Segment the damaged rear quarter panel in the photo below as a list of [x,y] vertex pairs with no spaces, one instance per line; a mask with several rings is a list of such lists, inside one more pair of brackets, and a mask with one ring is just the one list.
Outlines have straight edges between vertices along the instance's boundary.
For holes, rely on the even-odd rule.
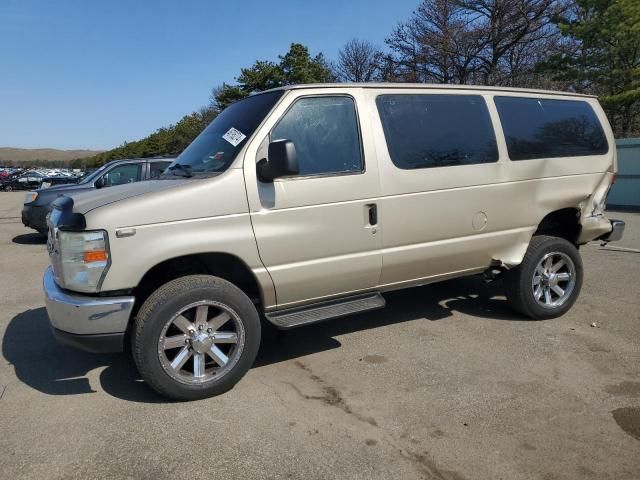
[[[608,123],[596,99],[576,96],[575,101],[589,102],[602,124],[610,149],[603,155],[510,161],[498,114],[491,95],[484,95],[494,127],[499,153],[499,161],[491,163],[407,170],[397,169],[391,160],[380,121],[372,123],[381,173],[381,219],[383,226],[383,248],[384,264],[380,284],[389,289],[412,283],[423,283],[430,278],[436,279],[481,270],[497,262],[514,266],[521,262],[532,236],[545,216],[559,209],[576,208],[581,212],[583,242],[597,237],[608,222],[601,217],[596,227],[589,218],[599,197],[605,194],[616,166],[614,140]],[[536,97],[556,98],[552,95],[531,94]],[[369,93],[372,104],[378,92]],[[527,96],[519,92],[500,95]],[[477,218],[486,219],[479,229]]]

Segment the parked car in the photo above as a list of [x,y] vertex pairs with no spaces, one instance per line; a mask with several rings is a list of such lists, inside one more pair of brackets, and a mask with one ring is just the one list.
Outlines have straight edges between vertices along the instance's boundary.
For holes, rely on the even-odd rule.
[[383,292],[484,272],[488,278],[503,277],[508,302],[519,312],[535,320],[562,316],[579,297],[584,271],[578,246],[593,240],[612,241],[621,238],[625,223],[605,217],[605,199],[618,167],[613,134],[596,97],[512,88],[392,84],[290,86],[254,95],[227,107],[186,149],[159,180],[57,198],[49,218],[49,249],[52,266],[43,274],[46,306],[54,333],[61,342],[93,351],[121,350],[130,334],[135,362],[143,379],[164,396],[186,401],[226,392],[249,370],[261,342],[261,314],[276,327],[287,329],[385,306]]
[[37,172],[28,172],[26,173],[14,174],[0,180],[0,189],[9,192],[19,190],[27,190],[39,187],[42,181],[43,176]]
[[174,158],[148,158],[146,159],[137,159],[117,160],[108,163],[76,183],[68,183],[74,178],[69,176],[69,182],[66,184],[41,188],[25,194],[24,206],[22,212],[22,222],[26,227],[34,229],[43,234],[47,232],[46,217],[48,210],[49,204],[60,195],[71,195],[77,193],[91,191],[102,188],[132,183],[157,178],[172,162]]
[[[12,191],[13,189],[13,183],[14,179],[18,177],[20,175],[17,173],[11,173],[7,172],[4,176],[0,177],[0,191],[8,191]],[[8,187],[10,188],[7,190],[7,186]]]
[[45,189],[46,188],[50,188],[51,186],[62,185],[76,184],[80,180],[78,177],[70,176],[52,176],[43,178],[39,188]]

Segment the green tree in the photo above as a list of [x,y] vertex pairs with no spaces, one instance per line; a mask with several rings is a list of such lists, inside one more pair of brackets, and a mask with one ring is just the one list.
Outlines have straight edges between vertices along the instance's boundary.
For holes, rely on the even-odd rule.
[[237,84],[231,85],[225,83],[212,91],[211,100],[215,108],[222,110],[235,101],[246,97],[253,93],[287,85],[309,83],[319,83],[334,82],[335,78],[329,65],[321,52],[312,58],[307,47],[301,44],[293,43],[286,54],[279,56],[279,63],[261,60],[256,61],[253,66],[241,69],[241,73],[237,78]]
[[244,98],[249,95],[240,85],[230,85],[224,82],[221,86],[217,87],[212,90],[210,98],[211,105],[217,110],[221,111],[236,101]]
[[277,64],[270,61],[257,61],[252,67],[241,69],[241,74],[237,79],[242,90],[249,93],[266,90],[284,85],[287,81],[285,74],[280,64]]
[[72,161],[72,165],[76,167],[85,166],[91,167],[101,165],[109,161],[117,159],[177,155],[185,149],[206,126],[214,119],[218,111],[210,106],[185,116],[174,125],[160,128],[148,136],[138,141],[124,143],[116,148],[89,158],[84,158]]
[[334,80],[330,67],[321,53],[312,58],[304,45],[293,43],[286,55],[280,56],[277,63],[269,61],[256,61],[252,67],[242,69],[237,79],[237,84],[224,84],[212,91],[209,106],[185,116],[174,125],[160,128],[143,139],[132,142],[125,142],[116,148],[89,158],[83,158],[73,161],[75,167],[89,167],[98,166],[115,159],[174,155],[181,153],[214,118],[221,111],[233,102],[246,97],[252,93],[290,84],[330,82]]
[[571,14],[558,19],[558,24],[562,33],[575,46],[569,52],[552,57],[549,61],[541,65],[542,69],[555,71],[557,79],[571,82],[574,89],[581,92],[598,94],[616,134],[625,137],[640,130],[640,26],[640,0],[576,0],[576,10]]
[[335,78],[327,61],[321,53],[312,58],[306,46],[294,43],[291,46],[289,51],[284,56],[280,56],[280,62],[279,66],[283,73],[284,77],[284,85],[318,83],[326,83],[335,81]]

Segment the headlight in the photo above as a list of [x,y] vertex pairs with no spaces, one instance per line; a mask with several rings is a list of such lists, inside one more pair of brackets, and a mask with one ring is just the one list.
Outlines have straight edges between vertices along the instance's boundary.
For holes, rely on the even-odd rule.
[[36,192],[27,192],[26,194],[25,192],[24,203],[25,204],[30,203],[35,201],[38,197],[38,193]]
[[61,263],[61,276],[66,288],[83,292],[96,292],[109,264],[109,257],[107,235],[104,231],[70,232],[59,231],[58,234]]

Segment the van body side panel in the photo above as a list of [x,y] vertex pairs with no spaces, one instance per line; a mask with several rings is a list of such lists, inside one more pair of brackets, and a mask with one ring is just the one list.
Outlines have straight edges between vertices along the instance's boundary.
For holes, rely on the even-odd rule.
[[[368,227],[368,205],[379,193],[378,171],[369,122],[370,115],[360,106],[361,89],[333,89],[329,91],[311,89],[291,92],[272,114],[260,131],[255,143],[249,146],[245,158],[245,173],[251,218],[261,258],[275,285],[278,309],[369,289],[375,289],[378,284],[382,263],[380,251],[382,239],[380,229]],[[347,93],[356,100],[365,166],[364,172],[278,179],[271,183],[260,182],[256,176],[256,162],[265,156],[263,149],[267,142],[263,141],[280,118],[298,98],[317,95],[338,95]]]
[[[617,154],[614,134],[603,110],[596,98],[564,98],[560,96],[527,94],[521,93],[506,92],[494,95],[502,97],[537,98],[581,102],[589,105],[602,129],[609,149],[606,153],[594,155],[511,161],[511,180],[516,181],[522,179],[532,179],[539,178],[543,180],[549,177],[564,177],[576,175],[594,174],[598,179],[597,183],[584,182],[584,200],[571,206],[580,210],[580,217],[581,231],[576,243],[583,244],[611,231],[611,225],[604,215],[606,197],[617,169]],[[562,197],[562,191],[557,194]]]
[[[539,223],[549,212],[563,208],[574,207],[585,199],[585,190],[594,189],[600,180],[600,174],[486,185],[387,197],[383,198],[385,229],[384,267],[381,283],[387,285],[456,271],[487,268],[494,260],[509,265],[519,264]],[[487,219],[486,227],[481,232],[474,229],[475,212],[483,212]],[[392,219],[407,216],[407,212],[414,212],[414,218],[419,217],[419,221],[408,222],[404,225]],[[534,204],[530,198],[538,198]]]
[[[213,178],[189,181],[170,192],[162,191],[122,200],[118,208],[94,209],[87,216],[87,229],[101,229],[105,225],[114,225],[108,229],[111,263],[117,265],[126,265],[126,268],[110,268],[106,275],[101,290],[106,291],[134,288],[151,268],[167,260],[188,255],[204,253],[224,253],[236,256],[251,269],[261,289],[264,303],[270,305],[275,303],[275,292],[270,278],[260,260],[248,212],[242,169],[229,169],[221,175]],[[122,228],[135,229],[135,235],[121,238],[117,238],[116,231]]]
[[[383,269],[380,282],[384,289],[399,284],[422,283],[428,278],[444,276],[451,273],[480,270],[491,265],[492,260],[515,266],[521,262],[531,237],[544,216],[555,210],[572,207],[582,210],[613,167],[614,155],[611,149],[605,155],[518,161],[509,161],[503,134],[491,95],[485,94],[498,142],[499,162],[493,163],[402,170],[392,163],[381,122],[377,113],[372,122],[381,177],[380,219],[383,225]],[[374,109],[376,95],[388,93],[384,90],[367,90],[369,103]],[[450,92],[434,89],[424,93],[408,89],[403,93],[427,95]],[[594,110],[599,111],[596,100],[579,98],[595,105]],[[602,126],[607,131],[608,123]]]

